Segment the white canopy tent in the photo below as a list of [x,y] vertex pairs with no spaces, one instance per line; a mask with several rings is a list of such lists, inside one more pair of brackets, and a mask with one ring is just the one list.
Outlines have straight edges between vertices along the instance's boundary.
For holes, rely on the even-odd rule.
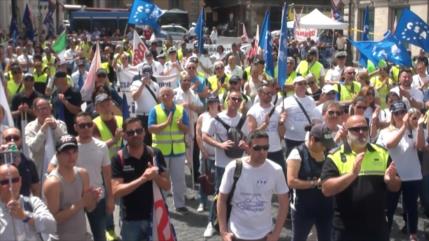
[[314,10],[300,19],[300,28],[324,29],[345,29],[349,26],[348,25],[347,23],[340,22],[330,18],[321,12],[317,9],[314,9]]

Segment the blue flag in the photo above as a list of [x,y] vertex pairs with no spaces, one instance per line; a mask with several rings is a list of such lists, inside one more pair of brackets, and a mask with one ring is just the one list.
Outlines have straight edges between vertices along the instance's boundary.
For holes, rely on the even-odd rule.
[[287,3],[285,1],[282,12],[281,29],[279,44],[278,61],[277,65],[278,67],[278,81],[279,87],[283,89],[284,84],[287,78],[287,48],[288,42],[287,31],[288,9]]
[[53,15],[55,11],[56,7],[54,3],[49,0],[48,3],[48,11],[43,21],[43,24],[47,26],[48,38],[49,36],[53,36],[55,35],[55,31]]
[[10,38],[12,38],[14,43],[16,42],[16,38],[18,33],[18,30],[16,18],[12,17],[9,28]]
[[129,118],[130,116],[129,106],[127,102],[127,99],[125,93],[123,93],[123,100],[121,108],[122,110],[123,119],[125,120]]
[[204,35],[205,19],[205,15],[204,8],[202,8],[199,15],[197,23],[195,29],[196,37],[198,41],[198,51],[200,55],[203,51],[204,47]]
[[132,6],[129,17],[128,22],[129,24],[142,25],[147,25],[151,27],[154,31],[158,32],[160,28],[160,27],[157,21],[162,14],[165,12],[156,5],[150,1],[148,0],[135,0]]
[[402,66],[411,67],[412,65],[411,57],[401,42],[397,39],[395,35],[389,34],[382,40],[378,42],[366,41],[357,42],[350,40],[351,44],[355,46],[359,51],[360,53],[364,55],[377,66],[381,60],[383,60]]
[[266,47],[266,41],[264,41],[264,40],[266,36],[267,29],[269,28],[269,22],[270,14],[269,10],[267,10],[264,17],[263,23],[262,23],[259,35],[259,46],[261,49],[265,49]]
[[26,5],[23,17],[23,23],[25,27],[26,31],[26,35],[28,39],[33,40],[34,38],[34,31],[32,22],[31,17],[31,13],[27,3]]
[[[368,41],[369,39],[369,8],[368,5],[365,9],[363,19],[363,30],[361,38],[362,41]],[[368,58],[365,55],[361,54],[360,56],[359,63],[360,66],[364,67],[368,66],[367,65]]]
[[417,15],[408,9],[404,9],[402,12],[402,15],[397,25],[395,35],[400,40],[408,42],[422,48],[427,52],[429,52],[429,25]]
[[260,33],[263,34],[263,38],[261,39],[260,40],[260,46],[264,46],[263,51],[264,49],[263,55],[265,62],[265,71],[269,76],[274,77],[274,66],[272,52],[273,48],[271,39],[270,24],[270,12],[271,11],[267,10],[265,16],[264,22],[264,26],[262,26],[262,31],[266,31]]

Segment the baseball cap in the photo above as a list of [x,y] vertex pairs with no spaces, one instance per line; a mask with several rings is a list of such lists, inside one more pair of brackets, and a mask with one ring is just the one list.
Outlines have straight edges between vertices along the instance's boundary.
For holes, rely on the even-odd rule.
[[111,98],[105,93],[102,93],[98,94],[95,98],[95,104],[98,104],[106,100],[108,100]]
[[75,137],[71,135],[62,135],[57,143],[56,148],[57,153],[58,152],[60,152],[68,148],[76,148],[77,150],[78,146],[77,141]]
[[302,76],[297,76],[293,81],[294,84],[299,82],[306,81],[306,79]]
[[164,52],[163,52],[157,55],[158,60],[160,58],[166,58],[166,56]]
[[34,75],[31,73],[25,73],[23,79],[32,78],[34,79]]
[[143,64],[142,69],[142,73],[152,73],[152,71],[153,71],[151,66],[148,64]]
[[318,53],[318,49],[315,47],[311,47],[309,51],[308,50],[308,55],[317,55]]
[[97,77],[99,75],[107,75],[107,71],[103,68],[99,68],[96,72]]
[[393,113],[401,111],[407,111],[407,107],[405,103],[403,101],[399,100],[398,100],[394,102],[393,102],[390,107],[390,111]]
[[170,54],[178,51],[176,49],[175,47],[170,47],[167,52],[169,53],[167,54]]
[[316,124],[311,128],[310,132],[310,136],[312,136],[318,139],[327,150],[334,148],[336,145],[336,144],[333,138],[332,133],[329,129],[325,124]]
[[333,91],[337,92],[337,91],[334,87],[333,85],[329,84],[325,84],[322,89],[322,93],[325,94],[329,93],[329,92]]
[[207,98],[207,103],[219,102],[219,99],[217,95],[213,94],[209,94]]
[[232,82],[236,83],[241,81],[241,78],[238,76],[234,75],[230,78],[229,82],[231,83]]

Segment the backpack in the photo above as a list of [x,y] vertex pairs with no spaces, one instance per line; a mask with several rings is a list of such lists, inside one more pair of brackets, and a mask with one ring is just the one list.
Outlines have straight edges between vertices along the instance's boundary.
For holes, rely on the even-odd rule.
[[[227,131],[227,140],[230,140],[234,142],[234,145],[230,148],[224,151],[227,157],[232,158],[239,158],[243,156],[244,151],[238,146],[241,139],[242,140],[244,136],[244,135],[241,130],[242,127],[245,121],[245,116],[243,115],[240,119],[237,125],[238,126],[232,127],[230,126],[217,116],[214,118],[222,124]],[[219,138],[222,142],[224,141]]]
[[[226,219],[227,223],[229,219],[231,214],[232,207],[231,203],[235,190],[237,181],[241,175],[242,169],[243,164],[241,159],[238,159],[234,161],[236,165],[235,167],[233,179],[233,183],[231,191],[228,196],[227,201],[227,221]],[[219,231],[219,222],[218,217],[217,204],[219,197],[219,193],[217,193],[214,198],[213,200],[212,207],[213,212],[211,217],[211,222],[213,226],[218,233]]]

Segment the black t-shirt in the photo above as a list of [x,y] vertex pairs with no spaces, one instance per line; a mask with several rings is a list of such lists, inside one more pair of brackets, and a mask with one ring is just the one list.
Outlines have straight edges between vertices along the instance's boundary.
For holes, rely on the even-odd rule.
[[21,177],[21,181],[22,183],[20,193],[21,194],[25,196],[30,196],[31,192],[31,185],[39,182],[39,178],[37,170],[35,165],[33,161],[28,159],[22,154],[21,155],[21,159],[20,163],[18,167],[18,170]]
[[[61,104],[62,105],[64,109],[64,115],[65,119],[63,120],[67,126],[67,130],[69,134],[75,135],[77,134],[74,129],[74,126],[73,128],[75,114],[71,113],[58,98],[58,93],[56,90],[52,96],[52,102],[54,109],[54,114],[55,118],[60,119],[59,109]],[[72,104],[72,105],[80,107],[82,103],[82,100],[81,93],[77,90],[76,89],[69,87],[64,94],[66,100]]]
[[[31,109],[34,99],[43,95],[38,92],[34,90],[30,96],[26,96],[23,92],[21,92],[15,95],[12,100],[11,110],[14,111],[18,110],[18,108],[21,104],[26,103]],[[21,126],[21,116],[19,116],[15,118],[14,117],[15,125],[19,127],[21,131],[25,128]],[[32,115],[28,114],[27,117],[27,123],[28,123],[34,120],[36,118]]]
[[[150,220],[152,216],[153,202],[153,198],[152,181],[149,181],[140,186],[131,193],[123,197],[122,198],[122,210],[125,215],[124,219],[128,221],[139,220]],[[126,147],[122,148],[123,154],[123,163],[117,154],[112,159],[112,178],[122,178],[124,183],[128,183],[136,179],[142,175],[148,166],[148,162],[153,162],[152,158],[149,153],[147,145],[141,158],[137,159],[129,155]],[[159,169],[159,173],[163,173],[166,168],[165,160],[160,150],[156,148],[152,148],[154,155],[155,155],[156,165]]]
[[[343,231],[347,233],[356,235],[365,239],[369,237],[384,237],[387,231],[386,212],[387,207],[386,202],[387,189],[383,175],[363,175],[358,177],[343,191],[335,195],[334,200],[334,209],[335,209],[333,225],[335,229]],[[332,177],[336,177],[340,176],[339,171],[332,159],[328,158],[324,164],[321,176],[322,181]],[[391,161],[390,156],[387,165],[389,167]]]

